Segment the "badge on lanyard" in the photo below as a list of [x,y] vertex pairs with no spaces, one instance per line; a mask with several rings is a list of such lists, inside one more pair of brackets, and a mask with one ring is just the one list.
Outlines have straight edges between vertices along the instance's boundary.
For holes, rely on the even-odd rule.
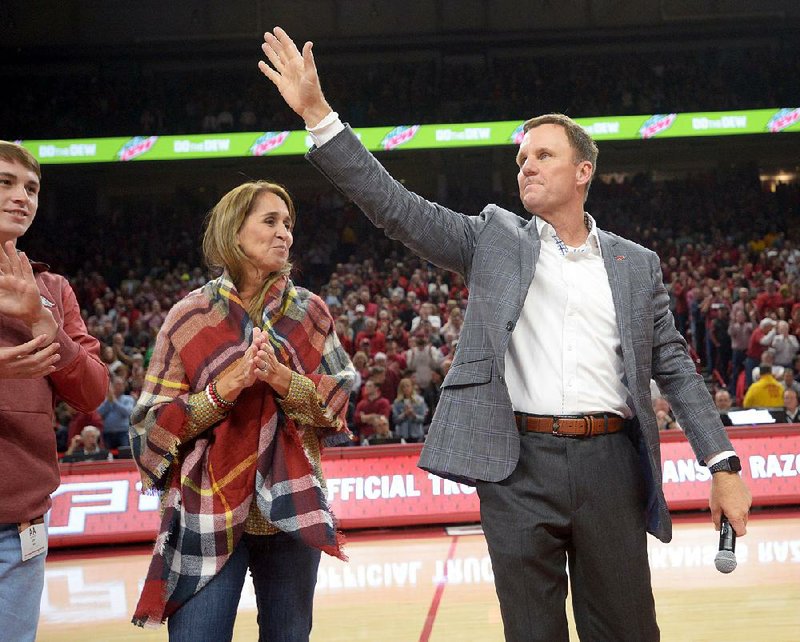
[[19,523],[18,528],[21,543],[22,561],[26,561],[39,555],[46,553],[48,549],[47,534],[47,530],[43,516],[30,521],[32,522]]

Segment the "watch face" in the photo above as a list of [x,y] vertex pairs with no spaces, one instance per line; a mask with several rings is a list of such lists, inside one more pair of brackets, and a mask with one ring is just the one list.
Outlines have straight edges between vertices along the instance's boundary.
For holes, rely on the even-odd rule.
[[741,471],[741,466],[740,459],[736,456],[732,456],[720,461],[711,466],[710,469],[712,473],[725,471],[728,472],[737,472]]

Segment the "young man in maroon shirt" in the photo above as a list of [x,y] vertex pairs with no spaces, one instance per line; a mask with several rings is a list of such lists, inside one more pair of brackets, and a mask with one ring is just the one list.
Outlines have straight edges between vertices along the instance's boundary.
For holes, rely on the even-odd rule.
[[99,342],[86,331],[75,296],[65,277],[48,272],[48,265],[29,261],[25,254],[17,251],[17,240],[27,232],[37,213],[41,174],[38,162],[27,150],[13,143],[0,141],[0,381],[0,438],[4,445],[0,452],[0,627],[4,640],[31,640],[35,638],[44,579],[44,560],[47,548],[45,516],[50,506],[50,496],[60,482],[53,419],[54,400],[58,396],[80,411],[91,412],[103,401],[108,384],[108,372],[99,357]]

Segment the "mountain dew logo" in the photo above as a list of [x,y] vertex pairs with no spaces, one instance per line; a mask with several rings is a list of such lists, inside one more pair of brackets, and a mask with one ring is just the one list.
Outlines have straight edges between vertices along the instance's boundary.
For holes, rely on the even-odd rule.
[[410,141],[417,133],[420,127],[418,124],[413,126],[399,126],[391,130],[383,139],[380,144],[384,150],[392,150]]
[[280,146],[286,141],[290,133],[289,131],[283,131],[281,132],[266,132],[259,137],[252,145],[249,150],[252,156],[264,156]]
[[524,123],[516,127],[512,133],[510,139],[513,144],[517,145],[521,144],[525,134],[524,129]]
[[146,153],[151,149],[158,139],[158,136],[143,137],[139,136],[131,139],[124,144],[117,154],[120,161],[129,161]]
[[774,133],[779,132],[791,126],[800,121],[800,108],[790,109],[785,107],[774,114],[767,123],[767,128],[769,132]]
[[648,139],[658,135],[672,126],[677,118],[677,114],[674,113],[670,114],[660,114],[654,115],[647,119],[640,128],[638,133],[642,139]]

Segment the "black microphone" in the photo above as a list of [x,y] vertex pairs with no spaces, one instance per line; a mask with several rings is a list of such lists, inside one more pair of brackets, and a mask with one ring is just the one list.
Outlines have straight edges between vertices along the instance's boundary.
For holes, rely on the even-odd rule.
[[718,571],[725,574],[730,573],[736,568],[737,564],[735,553],[735,549],[736,535],[726,516],[722,514],[720,524],[720,530],[719,551],[715,557],[715,566]]

